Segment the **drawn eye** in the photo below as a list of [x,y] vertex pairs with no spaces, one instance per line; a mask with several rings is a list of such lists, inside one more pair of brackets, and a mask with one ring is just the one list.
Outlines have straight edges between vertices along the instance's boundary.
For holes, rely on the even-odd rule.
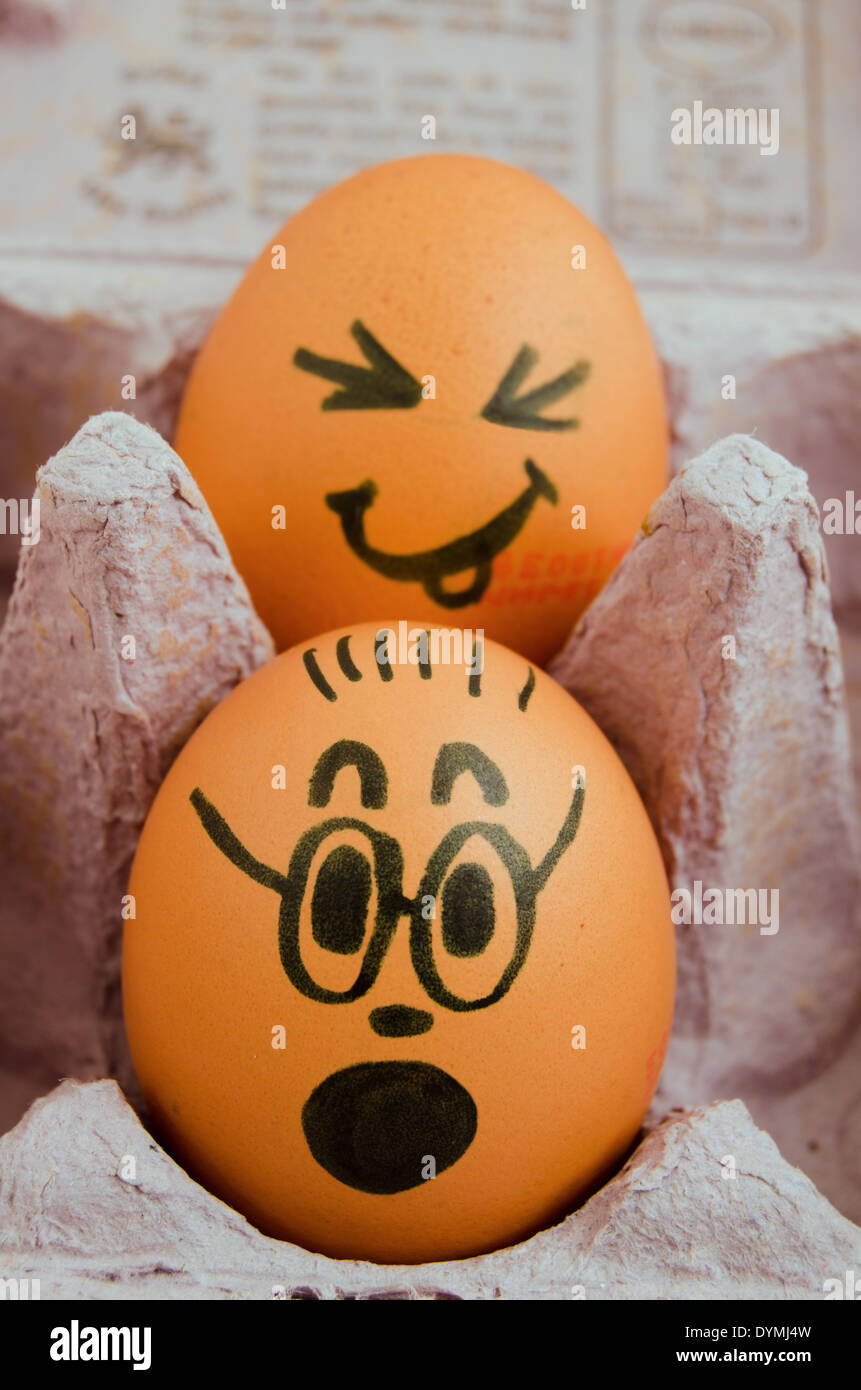
[[518,428],[542,431],[559,431],[575,428],[580,424],[577,418],[558,419],[545,417],[540,412],[580,386],[589,375],[590,363],[585,360],[578,361],[568,370],[547,383],[518,397],[518,390],[539,359],[539,352],[525,343],[518,352],[495,392],[481,412],[482,417],[492,423]]
[[371,867],[365,855],[351,845],[341,844],[328,854],[319,871],[312,895],[311,908],[312,939],[321,948],[342,955],[354,955],[360,948],[364,940],[372,888]]
[[283,889],[277,944],[283,969],[295,988],[307,997],[321,1003],[345,1003],[360,998],[374,985],[402,910],[403,859],[396,841],[384,833],[349,817],[335,817],[308,828],[296,843]]
[[299,369],[336,383],[339,389],[325,398],[321,407],[324,411],[356,409],[402,409],[416,407],[422,399],[422,385],[386,351],[360,320],[355,320],[349,330],[370,366],[360,366],[320,356],[304,348],[297,349],[292,360]]
[[429,860],[416,897],[411,929],[411,953],[417,976],[429,998],[444,1007],[458,1011],[487,1007],[505,994],[522,967],[528,947],[534,914],[525,891],[530,871],[528,857],[504,826],[495,823],[465,822],[449,830]]
[[451,955],[463,959],[477,956],[485,950],[492,938],[495,922],[494,891],[491,875],[483,865],[472,862],[464,862],[457,865],[444,883],[441,898],[441,928],[443,945]]

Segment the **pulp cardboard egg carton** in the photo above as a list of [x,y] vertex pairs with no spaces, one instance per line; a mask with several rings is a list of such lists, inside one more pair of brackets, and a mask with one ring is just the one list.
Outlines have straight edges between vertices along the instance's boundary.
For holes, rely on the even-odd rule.
[[[675,1027],[658,1097],[640,1143],[621,1172],[560,1225],[510,1249],[468,1260],[398,1268],[324,1258],[263,1236],[190,1179],[153,1140],[131,1109],[139,1100],[123,1036],[119,992],[122,909],[131,859],[147,809],[172,759],[202,717],[273,652],[200,491],[179,458],[152,428],[112,411],[89,420],[39,472],[40,539],[23,553],[0,642],[0,853],[5,891],[0,1019],[7,1096],[16,1087],[17,1109],[48,1091],[0,1141],[0,1198],[6,1276],[40,1280],[43,1296],[358,1298],[575,1298],[818,1297],[861,1258],[861,1234],[753,1121],[775,1132],[790,1158],[809,1170],[811,1128],[827,1153],[820,1178],[838,1207],[857,1210],[851,1123],[859,1109],[857,838],[844,685],[817,510],[803,472],[750,436],[729,436],[687,465],[653,506],[630,552],[579,622],[550,670],[589,710],[620,751],[651,814],[673,887],[689,892],[693,922],[679,929],[679,985]],[[697,920],[704,889],[753,890],[757,911],[745,926]]]
[[[480,62],[446,41],[444,72],[434,44],[456,0],[429,7],[382,0],[363,31],[360,63],[335,25],[316,35],[310,7],[287,7],[274,30],[264,8],[179,6],[160,0],[122,12],[101,0],[13,0],[0,7],[0,89],[28,115],[10,126],[3,167],[19,198],[0,230],[0,494],[27,502],[38,466],[39,544],[0,533],[0,569],[19,569],[0,644],[0,1274],[40,1281],[42,1298],[818,1298],[837,1295],[861,1261],[861,1040],[858,844],[841,645],[861,744],[861,576],[854,493],[861,422],[861,309],[854,272],[859,227],[849,168],[858,103],[850,50],[857,37],[851,0],[781,6],[779,41],[746,56],[765,105],[782,104],[785,157],[721,164],[724,186],[699,189],[700,163],[672,183],[651,134],[667,100],[661,43],[685,43],[680,5],[662,36],[645,0],[532,17],[545,36],[483,34]],[[386,146],[336,123],[303,154],[320,186],[381,158],[415,152],[419,116],[436,111],[441,140],[535,167],[545,127],[582,144],[566,156],[582,182],[566,189],[622,248],[666,370],[676,475],[634,545],[550,668],[612,739],[638,786],[659,837],[672,886],[689,895],[692,923],[678,925],[679,982],[674,1032],[658,1093],[638,1144],[621,1171],[566,1221],[520,1245],[471,1260],[398,1268],[326,1259],[264,1236],[192,1181],[149,1135],[124,1042],[118,985],[122,908],[131,859],[146,812],[173,757],[208,711],[273,652],[198,488],[169,446],[184,381],[206,329],[253,254],[289,209],[270,189],[304,203],[302,132],[269,136],[300,87],[325,96],[335,69],[361,98],[364,67],[389,125]],[[712,219],[730,230],[687,260],[667,255],[661,239],[677,208],[703,229]],[[716,91],[740,70],[718,36],[698,58]],[[710,922],[704,895],[716,889],[724,919],[739,892],[754,891],[755,923]],[[482,116],[508,63],[516,77],[513,121]],[[118,140],[123,114],[137,114],[142,139],[134,148]],[[756,6],[749,32],[757,46],[768,23]],[[302,73],[288,50],[297,35],[307,42]],[[413,42],[394,47],[388,10]],[[733,34],[744,37],[746,7],[736,5]],[[589,96],[597,72],[607,107]]]

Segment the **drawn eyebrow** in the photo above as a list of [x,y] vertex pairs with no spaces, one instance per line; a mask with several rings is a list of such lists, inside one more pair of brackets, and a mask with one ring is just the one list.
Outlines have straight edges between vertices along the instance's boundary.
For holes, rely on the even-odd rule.
[[322,401],[322,410],[351,409],[401,409],[416,407],[422,399],[422,385],[382,346],[358,318],[350,325],[350,332],[370,366],[361,366],[318,355],[304,348],[297,348],[292,361],[299,369],[336,383],[338,389]]
[[481,416],[492,423],[518,428],[548,431],[557,431],[575,428],[580,424],[577,418],[559,419],[543,417],[539,412],[571,392],[586,379],[590,371],[590,363],[582,359],[568,370],[541,386],[521,396],[516,395],[526,377],[539,360],[539,352],[527,344],[523,344],[490,399],[481,412]]
[[378,810],[387,804],[387,774],[382,760],[374,750],[362,742],[344,739],[333,744],[318,758],[309,782],[308,805],[316,807],[324,807],[329,804],[337,772],[347,766],[355,766],[359,772],[362,807]]
[[454,782],[461,773],[468,771],[472,773],[481,789],[485,802],[490,805],[504,805],[508,798],[509,791],[503,775],[495,763],[474,744],[463,742],[453,742],[442,745],[437,756],[432,775],[431,804],[442,805],[449,803]]

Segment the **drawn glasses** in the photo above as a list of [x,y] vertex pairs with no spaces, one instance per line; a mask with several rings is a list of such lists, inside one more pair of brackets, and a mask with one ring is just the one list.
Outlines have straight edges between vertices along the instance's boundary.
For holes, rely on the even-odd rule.
[[[229,860],[253,879],[281,895],[278,937],[281,964],[296,990],[320,1003],[350,1003],[364,996],[375,983],[401,917],[409,917],[409,950],[416,974],[429,999],[452,1011],[469,1011],[491,1006],[507,993],[526,960],[534,927],[536,899],[564,849],[574,838],[582,809],[583,791],[577,790],[555,844],[535,869],[527,853],[506,828],[497,822],[467,821],[450,828],[430,857],[414,899],[403,893],[403,854],[395,837],[352,817],[332,817],[305,831],[295,846],[286,875],[254,858],[198,787],[190,798],[208,835]],[[489,947],[496,927],[493,878],[483,863],[464,861],[448,872],[463,847],[473,837],[481,837],[496,854],[511,881],[516,909],[516,930],[512,951],[494,987],[480,998],[468,999],[450,989],[441,976],[432,926],[437,905],[441,911],[440,945],[450,958],[477,958]],[[342,956],[357,954],[368,937],[354,984],[342,991],[325,987],[313,978],[303,959],[300,944],[300,926],[314,856],[327,838],[350,830],[367,839],[371,857],[342,840],[330,850],[315,875],[310,902],[311,930],[316,946]],[[376,890],[376,909],[369,937],[366,922],[374,886]],[[428,920],[422,906],[432,899],[435,912]]]

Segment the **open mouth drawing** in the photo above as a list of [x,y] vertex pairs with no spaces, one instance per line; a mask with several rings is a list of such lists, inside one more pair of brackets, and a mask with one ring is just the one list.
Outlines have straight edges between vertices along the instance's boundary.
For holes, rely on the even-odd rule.
[[315,1088],[303,1107],[302,1121],[308,1145],[316,1161],[337,1180],[361,1191],[377,1194],[391,1194],[419,1186],[426,1178],[429,1158],[436,1174],[453,1165],[472,1143],[477,1127],[477,1110],[470,1093],[448,1073],[428,1063],[414,1061],[363,1062],[334,1072]]
[[[392,554],[371,546],[365,536],[365,515],[377,496],[376,484],[368,479],[354,489],[326,494],[326,503],[340,518],[344,536],[353,552],[368,566],[389,579],[420,583],[430,600],[446,608],[459,608],[478,601],[484,594],[491,579],[493,558],[512,543],[525,524],[539,496],[554,505],[558,502],[557,490],[544,472],[529,458],[523,464],[530,481],[521,494],[481,528],[435,549],[409,554]],[[447,578],[472,571],[472,581],[461,589],[446,589],[443,581]]]

